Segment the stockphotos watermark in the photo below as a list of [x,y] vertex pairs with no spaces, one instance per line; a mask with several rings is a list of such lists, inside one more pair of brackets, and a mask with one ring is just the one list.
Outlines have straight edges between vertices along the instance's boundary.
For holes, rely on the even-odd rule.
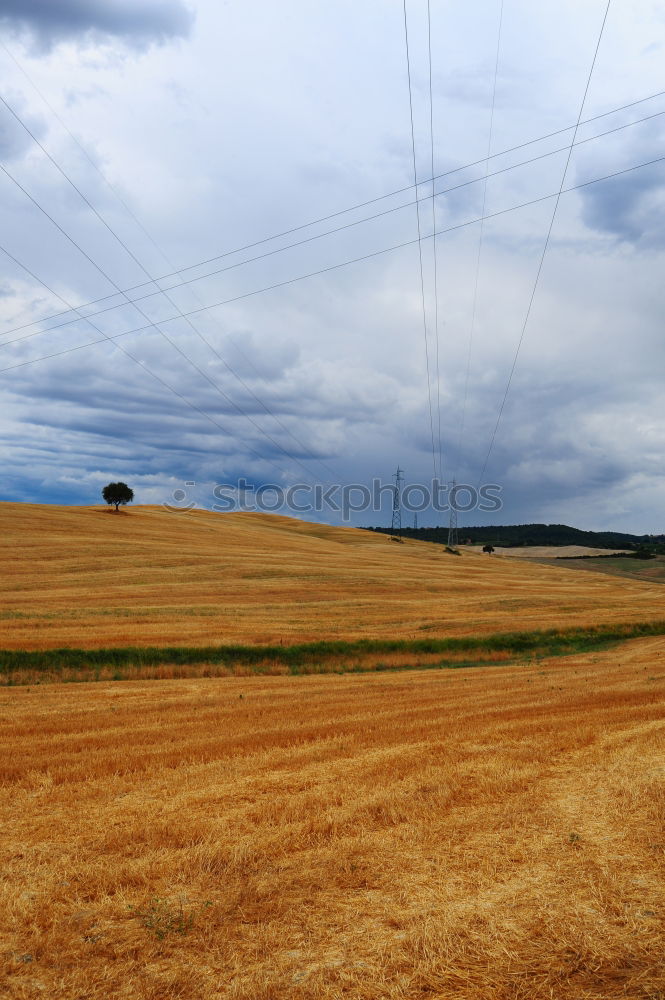
[[[375,478],[369,484],[316,484],[296,483],[287,487],[270,483],[256,486],[241,477],[235,484],[217,484],[212,487],[212,510],[222,513],[231,511],[305,514],[312,513],[341,515],[344,521],[350,521],[354,515],[371,513],[380,514],[393,507],[395,499],[395,485]],[[452,510],[462,513],[471,511],[496,512],[502,508],[502,487],[497,484],[484,484],[477,487],[467,484],[448,485],[435,479],[427,483],[412,483],[399,488],[399,505],[405,513],[420,513],[431,509],[442,514]],[[196,506],[187,490],[197,487],[196,481],[186,481],[185,488],[174,489],[171,503],[164,503],[166,509],[173,512],[190,510]]]

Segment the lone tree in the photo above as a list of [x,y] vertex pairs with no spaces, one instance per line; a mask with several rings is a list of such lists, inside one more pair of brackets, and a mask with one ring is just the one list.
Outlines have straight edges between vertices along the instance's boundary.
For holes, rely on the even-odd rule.
[[102,493],[103,498],[107,504],[114,505],[117,513],[119,506],[132,502],[134,495],[132,489],[127,486],[124,482],[110,483],[103,488]]
[[494,547],[490,544],[489,543],[483,546],[483,552],[491,555],[494,551]]

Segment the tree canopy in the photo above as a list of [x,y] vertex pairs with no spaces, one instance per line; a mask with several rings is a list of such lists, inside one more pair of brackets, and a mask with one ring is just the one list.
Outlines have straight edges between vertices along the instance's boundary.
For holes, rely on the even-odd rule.
[[114,505],[117,513],[119,506],[132,502],[134,495],[132,489],[123,482],[108,483],[102,490],[103,498],[107,504]]

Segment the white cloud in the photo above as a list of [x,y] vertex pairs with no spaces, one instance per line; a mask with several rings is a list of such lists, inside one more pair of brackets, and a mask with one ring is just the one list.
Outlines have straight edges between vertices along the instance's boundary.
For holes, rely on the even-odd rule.
[[[408,185],[412,174],[402,14],[378,0],[321,5],[260,1],[253,7],[199,0],[192,21],[183,4],[115,4],[66,5],[0,4],[29,46],[14,50],[27,71],[176,267],[192,264]],[[148,375],[118,349],[104,343],[1,375],[4,498],[92,501],[104,481],[120,478],[133,484],[138,501],[170,497],[177,482],[197,481],[201,501],[212,483],[241,474],[281,482],[305,476],[330,479],[332,465],[342,482],[391,473],[399,460],[412,482],[431,475],[432,462],[417,247],[412,246],[197,314],[192,321],[248,386],[251,394],[181,319],[163,329],[265,433],[243,416],[154,330],[118,341],[223,430]],[[657,375],[662,369],[662,250],[659,241],[662,173],[655,169],[563,197],[487,475],[506,488],[502,520],[579,520],[582,526],[661,530],[662,482],[656,463],[662,407]],[[440,391],[444,456],[459,480],[474,482],[482,467],[518,341],[552,209],[552,200],[489,220],[485,225],[468,387],[466,375],[479,231],[477,224],[438,237]],[[537,6],[520,2],[505,8],[492,149],[496,151],[575,122],[604,7],[592,1]],[[437,171],[482,157],[487,145],[499,4],[485,0],[465,10],[432,3]],[[171,292],[184,310],[236,297],[416,238],[414,207]],[[121,287],[140,285],[146,276],[5,113],[0,114],[0,144],[12,172]],[[659,90],[661,55],[650,46],[663,27],[647,0],[633,0],[626,8],[612,8],[585,107],[585,118]],[[65,299],[81,304],[114,290],[5,178],[0,219],[4,245]],[[8,59],[2,66],[17,110],[152,276],[173,271]],[[7,263],[0,292],[0,368],[100,339],[83,321],[4,348],[2,330],[64,308],[17,267]],[[663,134],[657,121],[580,147],[571,161],[568,185],[660,155]],[[566,156],[559,154],[488,181],[487,209],[494,212],[557,190]],[[409,3],[419,170],[424,177],[429,165],[425,3]],[[482,184],[439,199],[438,227],[473,220],[482,205]],[[248,251],[251,256],[410,200],[410,192]],[[433,403],[436,408],[431,241],[423,242]],[[110,336],[145,323],[130,306],[94,319]],[[493,162],[497,168],[564,145],[570,133]],[[665,107],[662,99],[597,124],[598,131]],[[173,306],[156,296],[142,305],[152,318],[173,316]],[[431,233],[431,206],[422,204],[423,232]],[[467,398],[461,456],[456,455],[465,393]],[[483,173],[482,167],[449,178],[451,184]],[[231,253],[217,267],[244,259]],[[150,45],[177,37],[180,45]]]

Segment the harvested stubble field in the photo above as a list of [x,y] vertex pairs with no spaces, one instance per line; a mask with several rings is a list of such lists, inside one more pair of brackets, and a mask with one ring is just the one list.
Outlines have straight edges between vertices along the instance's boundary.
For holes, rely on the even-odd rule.
[[490,557],[474,551],[451,556],[440,546],[410,540],[398,546],[385,535],[258,514],[171,513],[160,507],[135,507],[117,514],[104,508],[83,508],[0,503],[0,532],[3,539],[0,584],[0,649],[31,650],[73,647],[294,643],[321,639],[406,638],[492,634],[497,632],[652,620],[664,616],[662,586],[596,574],[574,574],[565,569]]
[[[394,545],[384,536],[260,515],[171,514],[160,508],[140,507],[116,516],[101,509],[0,504],[3,537],[1,639],[5,682],[100,676],[97,684],[4,687],[0,692],[2,869],[0,994],[19,1000],[176,1000],[321,1000],[438,997],[444,1000],[663,1000],[663,865],[665,846],[662,720],[665,645],[660,586],[467,553],[457,556],[421,542]],[[370,674],[276,676],[290,670],[414,665],[428,663],[534,656],[533,661],[459,670]],[[155,675],[212,669],[230,676],[144,680],[147,664]],[[641,632],[654,634],[608,650],[601,643]],[[135,681],[104,680],[119,665]]]
[[635,640],[613,650],[515,666],[389,674],[230,678],[4,688],[0,700],[2,736],[2,994],[16,1000],[167,1000],[303,1000],[441,998],[447,1000],[659,1000],[665,995],[664,950],[665,759],[663,753],[665,638]]

